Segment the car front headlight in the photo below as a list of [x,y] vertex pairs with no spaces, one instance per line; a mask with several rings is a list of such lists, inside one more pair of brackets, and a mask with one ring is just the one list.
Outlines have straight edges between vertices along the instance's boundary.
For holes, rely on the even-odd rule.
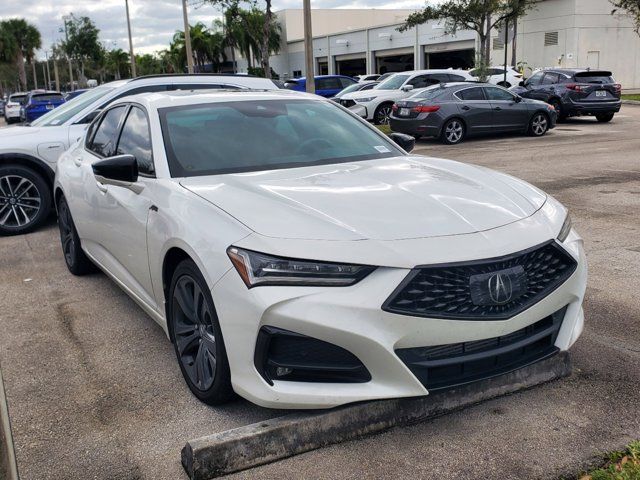
[[250,288],[265,285],[314,286],[350,286],[361,280],[372,272],[376,267],[326,262],[320,262],[279,257],[231,246],[227,250],[228,256],[244,282]]
[[372,101],[376,99],[378,97],[362,97],[364,98],[360,98],[354,99],[355,102],[360,103],[367,103]]
[[571,230],[572,226],[572,222],[571,218],[569,214],[568,213],[560,231],[557,238],[560,242],[564,242],[568,236]]

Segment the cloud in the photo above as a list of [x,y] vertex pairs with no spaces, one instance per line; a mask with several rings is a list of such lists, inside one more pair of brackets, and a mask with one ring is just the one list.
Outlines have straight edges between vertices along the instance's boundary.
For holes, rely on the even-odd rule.
[[[52,44],[64,38],[64,32],[59,31],[63,25],[63,16],[71,12],[78,16],[88,15],[100,30],[100,40],[109,48],[121,48],[128,51],[128,43],[124,0],[87,0],[81,1],[57,0],[27,0],[13,1],[2,0],[0,4],[0,20],[20,16],[33,24],[41,31],[43,50],[49,49]],[[180,0],[129,0],[134,48],[137,53],[150,53],[167,47],[175,31],[183,28],[182,5]],[[424,4],[424,0],[401,0],[401,4],[388,0],[312,0],[312,8],[417,8]],[[190,0],[189,19],[191,24],[202,22],[209,26],[215,19],[220,17],[220,10],[208,5],[194,7],[199,1]],[[274,10],[289,8],[301,8],[301,0],[274,0],[273,5]]]

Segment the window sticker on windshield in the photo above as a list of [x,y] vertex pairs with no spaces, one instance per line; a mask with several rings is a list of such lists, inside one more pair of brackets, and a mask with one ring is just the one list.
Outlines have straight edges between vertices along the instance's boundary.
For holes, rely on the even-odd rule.
[[385,146],[374,146],[374,147],[378,152],[383,153],[388,153],[391,151]]

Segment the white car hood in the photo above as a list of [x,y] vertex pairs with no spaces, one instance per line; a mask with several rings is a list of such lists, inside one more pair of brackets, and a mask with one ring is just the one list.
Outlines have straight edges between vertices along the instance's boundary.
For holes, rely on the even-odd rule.
[[8,128],[0,128],[0,142],[4,139],[31,134],[31,135],[38,136],[41,129],[36,127],[18,126]]
[[531,186],[512,177],[469,165],[440,159],[407,156],[368,161],[248,173],[182,178],[181,185],[225,211],[254,231],[265,236],[282,238],[328,240],[393,240],[467,234],[495,228],[529,217],[543,205],[546,199],[545,194]]

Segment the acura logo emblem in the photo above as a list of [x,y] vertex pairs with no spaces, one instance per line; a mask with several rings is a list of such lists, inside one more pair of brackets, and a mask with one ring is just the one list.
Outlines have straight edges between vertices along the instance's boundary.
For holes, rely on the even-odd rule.
[[488,292],[491,299],[495,304],[505,304],[511,300],[513,293],[513,286],[509,275],[500,273],[490,276],[487,282]]

